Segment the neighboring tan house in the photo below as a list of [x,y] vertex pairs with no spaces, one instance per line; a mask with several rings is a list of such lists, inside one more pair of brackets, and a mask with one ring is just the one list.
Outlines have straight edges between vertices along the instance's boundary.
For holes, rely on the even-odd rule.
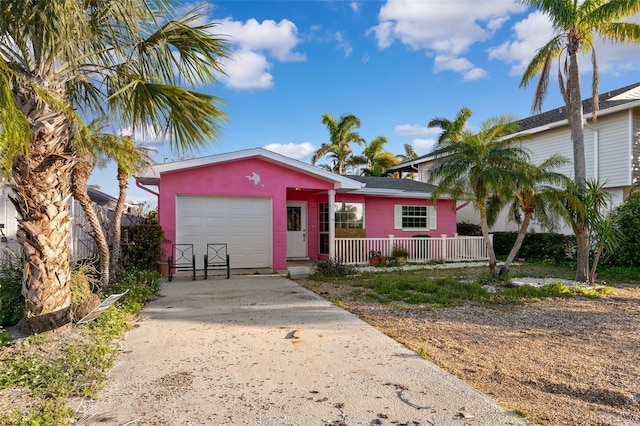
[[[584,132],[586,165],[587,178],[597,178],[611,195],[611,209],[621,204],[629,195],[631,188],[640,183],[640,82],[609,92],[599,95],[599,109],[596,122],[592,122],[592,98],[583,101],[585,123]],[[531,134],[532,138],[521,145],[528,149],[533,163],[537,164],[554,154],[564,155],[570,162],[566,166],[556,170],[568,176],[573,177],[573,149],[565,106],[520,120],[521,132]],[[417,179],[423,182],[428,182],[428,172],[438,160],[438,153],[431,153],[392,168],[394,170],[417,173]],[[463,208],[459,202],[457,221],[479,222],[477,214],[469,204]],[[491,231],[517,231],[518,225],[506,219],[504,212]],[[539,226],[534,224],[533,229],[539,230]]]
[[139,187],[158,186],[158,192],[148,190],[157,195],[159,221],[169,242],[164,249],[168,257],[172,251],[171,244],[193,244],[199,269],[208,243],[228,243],[231,268],[268,268],[286,271],[288,259],[321,259],[340,257],[335,250],[336,239],[343,238],[352,240],[387,239],[391,235],[400,238],[409,238],[417,235],[441,238],[456,233],[455,214],[450,200],[442,199],[434,206],[431,196],[433,186],[412,180],[357,176],[342,176],[261,148],[250,149],[182,161],[155,165],[139,173],[136,178]]

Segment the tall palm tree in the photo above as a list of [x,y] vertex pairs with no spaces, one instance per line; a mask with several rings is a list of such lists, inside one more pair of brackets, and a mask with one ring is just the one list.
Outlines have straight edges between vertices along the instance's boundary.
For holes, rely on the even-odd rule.
[[17,237],[27,257],[23,277],[23,293],[27,302],[22,325],[29,330],[43,330],[58,326],[68,320],[70,297],[70,253],[68,239],[70,219],[68,201],[71,193],[69,177],[76,161],[73,144],[87,129],[80,116],[105,115],[122,126],[140,131],[150,127],[155,134],[167,135],[174,150],[195,150],[217,138],[224,115],[217,97],[190,89],[198,85],[215,81],[215,73],[220,71],[220,58],[227,55],[225,41],[214,34],[215,23],[204,23],[204,9],[198,8],[176,17],[168,1],[124,0],[116,2],[109,0],[0,0],[0,112],[3,124],[0,128],[0,167],[15,180],[15,203],[20,216]]
[[[119,193],[114,212],[114,234],[110,254],[111,270],[115,272],[119,272],[121,253],[121,221],[124,210],[129,177],[135,172],[154,163],[150,155],[157,150],[147,147],[136,145],[132,137],[124,137],[123,144],[115,153],[109,155],[117,162],[117,177],[119,189]],[[113,284],[115,274],[112,276],[110,284]]]
[[[560,91],[564,99],[568,113],[567,117],[571,128],[571,137],[573,144],[574,179],[579,186],[583,186],[586,179],[586,162],[585,158],[583,113],[579,62],[577,54],[590,51],[593,70],[592,78],[593,120],[597,118],[599,86],[599,77],[596,53],[594,47],[594,39],[596,35],[613,42],[640,42],[640,24],[620,21],[625,17],[640,13],[640,0],[592,0],[588,1],[526,0],[519,0],[523,4],[532,6],[548,16],[552,22],[555,32],[553,38],[538,50],[525,71],[520,83],[520,87],[526,87],[536,75],[540,75],[536,89],[532,108],[534,112],[540,112],[548,87],[551,65],[558,58],[558,76]],[[576,279],[584,282],[588,275],[589,247],[587,243],[583,224],[579,224],[578,231],[576,235],[578,252]]]
[[438,128],[442,129],[442,133],[439,135],[438,144],[460,141],[464,133],[468,119],[472,116],[472,112],[469,108],[463,107],[458,113],[453,121],[446,118],[436,117],[429,121],[428,126],[430,128]]
[[406,143],[402,145],[404,149],[404,154],[400,154],[396,156],[400,162],[406,162],[418,158],[418,156],[414,150],[413,146],[410,144]]
[[[550,157],[538,166],[531,164],[526,164],[516,170],[517,180],[517,189],[509,210],[509,217],[521,226],[520,227],[516,240],[498,274],[502,275],[508,273],[511,265],[521,246],[531,221],[534,217],[545,226],[551,228],[555,223],[555,219],[558,215],[555,207],[556,193],[557,187],[566,187],[568,177],[552,170],[568,163],[567,159],[557,154]],[[498,208],[489,208],[490,212],[497,213]],[[493,222],[497,215],[489,218],[489,223]],[[490,200],[489,205],[494,201]]]
[[361,171],[362,174],[368,176],[387,176],[387,169],[400,163],[396,155],[384,151],[384,146],[387,142],[386,137],[380,135],[364,146],[362,155],[354,157],[355,161],[363,165],[364,167]]
[[88,192],[88,180],[101,155],[112,145],[119,143],[117,136],[101,132],[105,126],[98,120],[94,120],[88,127],[88,134],[86,138],[77,138],[73,148],[76,159],[71,172],[71,190],[74,197],[80,204],[91,227],[91,235],[95,241],[98,248],[98,256],[101,287],[105,290],[109,283],[110,271],[110,255],[109,246],[103,229]]
[[353,153],[350,144],[355,143],[361,145],[365,142],[354,129],[359,128],[361,123],[359,118],[352,114],[343,114],[338,121],[326,112],[322,117],[322,123],[327,127],[330,137],[330,142],[322,144],[320,148],[313,154],[311,162],[314,166],[322,157],[327,156],[333,160],[333,171],[342,175],[347,174],[347,167],[356,165],[357,163],[353,158]]
[[515,116],[504,115],[488,119],[482,123],[479,133],[464,131],[452,140],[444,140],[438,145],[443,157],[429,172],[431,181],[438,183],[433,195],[436,200],[444,194],[448,194],[455,200],[464,199],[469,201],[479,213],[482,232],[489,253],[489,267],[492,274],[497,275],[495,253],[489,233],[488,219],[490,215],[488,211],[488,202],[492,198],[497,201],[494,206],[502,207],[515,194],[518,171],[529,162],[529,155],[525,150],[516,145],[530,136],[526,134],[517,134],[518,128]]

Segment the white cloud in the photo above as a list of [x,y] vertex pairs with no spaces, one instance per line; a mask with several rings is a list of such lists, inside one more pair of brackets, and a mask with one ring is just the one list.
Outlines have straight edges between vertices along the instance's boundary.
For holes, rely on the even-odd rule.
[[221,81],[232,88],[244,90],[263,89],[267,89],[273,87],[273,76],[266,71],[271,67],[265,56],[249,50],[235,52],[231,57],[223,61],[223,67],[226,74],[219,77]]
[[506,42],[496,47],[489,49],[489,59],[499,59],[511,65],[510,75],[521,75],[538,50],[553,37],[554,31],[551,23],[547,17],[539,12],[533,12],[524,19],[513,26],[513,31],[515,35],[515,40]]
[[423,153],[427,153],[431,151],[436,144],[436,140],[430,139],[415,139],[412,143],[415,152],[418,153],[422,152]]
[[215,30],[226,37],[233,51],[233,56],[229,59],[222,62],[227,75],[219,77],[221,81],[234,88],[243,90],[266,89],[273,87],[273,76],[266,71],[271,67],[270,59],[282,62],[301,61],[307,60],[305,55],[294,50],[301,41],[297,34],[297,28],[294,23],[286,19],[277,22],[273,20],[267,20],[260,22],[254,19],[250,19],[245,22],[225,18]]
[[301,160],[309,158],[316,150],[316,149],[312,144],[308,142],[297,144],[292,143],[284,144],[274,143],[266,145],[264,148],[270,151],[275,152],[280,154],[294,159]]
[[349,5],[353,12],[357,14],[358,13],[360,12],[361,6],[360,2],[353,0],[355,1],[351,1]]
[[484,69],[477,67],[466,58],[443,55],[437,55],[434,62],[434,71],[439,72],[445,70],[450,70],[462,74],[464,80],[475,80],[486,77],[487,73]]
[[261,23],[254,19],[250,19],[245,22],[235,21],[227,18],[222,20],[218,28],[219,32],[227,36],[230,43],[244,50],[261,51],[266,52],[275,58],[282,62],[291,61],[301,61],[305,60],[305,55],[292,51],[300,41],[297,36],[297,28],[294,23],[286,19],[284,19],[277,23],[272,20],[266,20]]
[[[545,45],[554,35],[553,27],[547,16],[539,12],[533,12],[524,19],[513,25],[514,40],[506,42],[496,47],[489,49],[489,58],[500,60],[511,65],[510,75],[521,75],[539,49]],[[637,45],[630,44],[612,43],[596,37],[594,41],[595,50],[598,58],[599,72],[615,75],[627,71],[640,70],[640,58]],[[590,72],[592,68],[590,54],[579,57],[581,72]],[[640,23],[640,14],[625,20],[633,22]]]
[[[436,63],[435,72],[448,70],[460,73],[467,79],[475,79],[485,76],[486,72],[472,64],[463,56],[473,44],[487,40],[499,30],[509,18],[510,14],[526,10],[525,6],[511,1],[477,0],[472,3],[458,1],[436,2],[405,0],[387,0],[380,10],[378,18],[380,24],[369,29],[366,34],[375,34],[380,50],[389,47],[394,41],[398,41],[416,50],[423,50],[429,55],[446,56],[450,65]],[[457,60],[468,63],[460,69],[460,64],[456,64]]]
[[[114,133],[121,136],[131,136],[137,144],[147,147],[152,150],[156,149],[155,147],[163,144],[169,140],[167,134],[160,134],[154,131],[153,127],[146,126],[142,128],[136,128],[134,132],[133,127],[128,127],[116,129],[113,130]],[[111,129],[107,129],[108,132],[112,131]]]
[[397,125],[394,130],[395,134],[402,136],[413,136],[422,135],[437,134],[441,133],[441,129],[437,128],[431,128],[417,124],[404,124],[402,125]]
[[343,33],[339,31],[337,31],[334,35],[335,40],[339,49],[344,51],[346,57],[350,56],[352,52],[352,46],[350,42],[346,40],[345,39]]

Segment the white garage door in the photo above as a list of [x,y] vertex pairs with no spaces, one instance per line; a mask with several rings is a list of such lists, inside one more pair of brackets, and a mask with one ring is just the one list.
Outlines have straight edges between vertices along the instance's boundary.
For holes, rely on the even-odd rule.
[[272,214],[271,199],[263,198],[194,196],[183,196],[179,195],[176,202],[177,234],[177,243],[193,243],[196,256],[197,268],[203,268],[203,256],[206,250],[206,244],[224,242],[228,244],[231,268],[247,268],[272,267]]

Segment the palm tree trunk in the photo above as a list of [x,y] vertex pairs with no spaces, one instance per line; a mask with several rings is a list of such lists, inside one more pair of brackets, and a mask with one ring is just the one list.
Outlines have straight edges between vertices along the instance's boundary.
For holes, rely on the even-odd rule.
[[599,260],[603,251],[603,246],[599,245],[594,257],[593,263],[591,269],[589,277],[589,282],[592,287],[595,283],[596,273]]
[[[487,248],[489,259],[489,267],[490,271],[493,276],[497,276],[496,268],[497,262],[493,245],[491,238],[489,234],[489,228],[487,220],[486,210],[484,208],[480,208],[480,212],[481,226],[482,234]],[[482,204],[484,207],[484,202]]]
[[16,88],[14,94],[15,102],[30,123],[32,134],[29,150],[15,159],[12,170],[12,175],[16,185],[14,203],[19,214],[18,221],[17,240],[21,244],[25,258],[22,283],[22,293],[25,298],[25,309],[20,325],[25,332],[40,332],[56,328],[68,322],[71,298],[70,285],[70,253],[69,234],[70,218],[69,199],[71,194],[69,178],[73,165],[72,153],[68,149],[72,131],[71,122],[61,113],[51,109],[45,104],[38,104],[30,100],[35,98],[30,91]]
[[92,236],[96,242],[99,252],[100,278],[101,286],[104,290],[108,287],[110,274],[110,258],[109,247],[105,237],[103,229],[92,202],[88,194],[87,183],[92,170],[90,154],[80,155],[73,169],[71,177],[73,195],[79,202],[83,210],[92,229]]
[[114,235],[113,244],[111,252],[112,269],[114,272],[119,270],[120,265],[119,265],[121,253],[121,220],[124,209],[129,175],[120,167],[118,167],[117,174],[117,178],[119,185],[119,194],[114,213]]
[[527,212],[524,216],[518,235],[514,244],[509,253],[505,262],[500,269],[499,275],[503,275],[508,273],[511,264],[513,260],[517,254],[523,242],[530,222],[532,217],[532,213]]
[[584,127],[580,77],[577,51],[571,52],[569,58],[570,63],[569,72],[568,86],[570,101],[570,105],[568,105],[571,125],[571,136],[573,144],[574,164],[575,181],[579,186],[583,186],[586,179],[586,166],[584,140]]
[[577,260],[576,281],[584,282],[588,281],[589,273],[589,239],[587,235],[584,221],[577,224],[575,231],[577,250]]
[[[584,142],[584,128],[580,76],[578,60],[578,43],[570,41],[568,48],[569,52],[569,77],[568,86],[570,101],[569,110],[571,126],[571,136],[573,143],[575,183],[581,188],[583,188],[586,180],[586,166]],[[578,232],[576,232],[577,252],[577,262],[576,281],[587,281],[589,273],[588,265],[589,261],[589,244],[586,232],[586,225],[584,219],[579,219],[579,223],[577,224]]]

